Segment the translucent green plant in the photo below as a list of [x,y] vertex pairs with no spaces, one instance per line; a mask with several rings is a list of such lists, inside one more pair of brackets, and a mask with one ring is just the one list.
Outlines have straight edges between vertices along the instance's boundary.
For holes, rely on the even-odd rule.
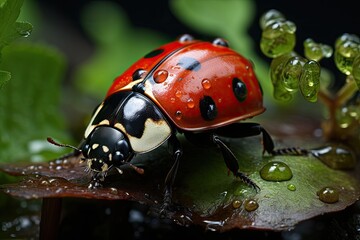
[[299,90],[303,97],[310,102],[316,102],[318,98],[324,103],[328,110],[328,118],[323,124],[323,131],[328,140],[346,140],[354,144],[360,143],[360,126],[359,116],[360,108],[358,91],[360,84],[360,39],[357,35],[345,33],[336,39],[334,46],[334,61],[339,71],[346,75],[346,80],[342,88],[335,93],[330,93],[325,87],[320,87],[321,81],[321,70],[320,61],[324,58],[328,58],[332,56],[333,50],[329,45],[315,42],[313,39],[309,38],[304,41],[304,57],[293,51],[295,44],[295,34],[296,26],[285,18],[281,13],[276,10],[270,10],[263,15],[260,20],[260,26],[263,30],[260,43],[260,47],[264,55],[273,58],[270,68],[270,75],[274,90],[273,93],[274,98],[282,102],[288,102],[293,99],[293,94]]

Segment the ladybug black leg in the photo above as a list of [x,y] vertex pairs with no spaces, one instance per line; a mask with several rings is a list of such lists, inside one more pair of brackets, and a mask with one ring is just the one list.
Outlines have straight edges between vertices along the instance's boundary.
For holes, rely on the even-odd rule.
[[223,157],[223,158],[228,169],[237,177],[248,185],[252,187],[257,191],[261,190],[260,189],[256,183],[255,183],[248,177],[243,173],[239,171],[239,167],[237,159],[233,153],[219,137],[215,135],[212,136],[212,141],[219,147],[222,153]]
[[173,156],[174,162],[166,177],[165,182],[164,200],[161,212],[162,215],[166,211],[168,211],[171,206],[172,200],[172,188],[174,183],[178,168],[179,164],[179,161],[182,154],[182,150],[181,145],[179,141],[176,137],[175,135],[174,135],[170,137],[169,142],[169,150]]
[[296,155],[300,156],[307,155],[311,154],[311,151],[301,148],[292,147],[279,149],[274,149],[274,144],[272,139],[270,135],[260,124],[254,123],[236,123],[217,129],[216,134],[226,137],[235,138],[239,138],[258,135],[262,133],[263,139],[264,153],[265,151],[272,155]]
[[247,123],[237,123],[233,124],[217,129],[216,129],[215,133],[221,136],[232,138],[240,138],[259,135],[262,134],[264,151],[268,152],[268,153],[272,154],[274,150],[274,144],[272,139],[270,135],[260,124],[255,123],[251,123],[245,122]]

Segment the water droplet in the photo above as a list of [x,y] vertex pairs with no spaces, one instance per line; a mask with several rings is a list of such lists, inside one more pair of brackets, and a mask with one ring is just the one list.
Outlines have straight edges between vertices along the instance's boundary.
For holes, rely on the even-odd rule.
[[164,70],[159,70],[155,72],[153,77],[155,82],[157,83],[161,83],[165,81],[167,79],[168,75],[168,71]]
[[251,211],[255,211],[259,206],[256,200],[252,199],[249,199],[244,202],[245,210],[249,212]]
[[178,111],[176,111],[175,115],[176,119],[180,120],[182,117],[182,113],[179,109]]
[[234,200],[232,204],[233,208],[237,208],[236,209],[240,207],[242,204],[243,203],[239,200],[235,200],[235,202]]
[[178,99],[179,98],[182,96],[182,92],[179,90],[178,89],[175,93],[175,95]]
[[344,145],[335,143],[332,143],[327,145],[320,148],[314,149],[311,150],[311,153],[331,168],[334,169],[352,169],[356,166],[357,160],[355,155],[353,151]]
[[269,181],[284,181],[289,180],[293,177],[290,167],[286,164],[282,162],[276,161],[272,162],[269,162],[260,170],[260,174],[263,179]]
[[195,104],[193,99],[191,98],[187,100],[187,107],[191,109],[194,108]]
[[339,201],[339,191],[331,187],[325,187],[321,189],[316,193],[321,201],[325,203],[335,203]]
[[42,180],[41,183],[43,185],[49,185],[50,183],[46,180]]
[[288,190],[292,191],[296,191],[296,186],[293,184],[289,184],[287,187]]
[[113,194],[118,194],[118,190],[115,188],[110,188],[110,192]]
[[206,88],[206,90],[211,88],[211,81],[210,83],[209,79],[203,79],[202,81],[202,85],[205,90]]
[[29,30],[21,30],[23,31],[19,31],[19,34],[23,37],[29,37],[31,33],[31,31]]

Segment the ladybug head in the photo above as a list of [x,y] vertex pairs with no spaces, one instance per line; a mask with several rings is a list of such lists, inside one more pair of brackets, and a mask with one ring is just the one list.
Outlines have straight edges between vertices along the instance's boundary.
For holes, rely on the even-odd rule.
[[133,155],[133,152],[127,139],[123,133],[119,130],[115,128],[108,126],[97,126],[92,132],[80,147],[80,150],[82,153],[89,169],[96,172],[106,172],[114,166],[117,167],[126,163],[130,160]]
[[105,173],[114,166],[121,174],[123,172],[118,167],[124,164],[128,164],[136,170],[141,172],[141,169],[134,166],[129,163],[134,154],[127,139],[123,133],[119,130],[115,128],[108,126],[97,126],[91,133],[84,141],[79,148],[66,144],[58,143],[51,138],[47,138],[48,142],[61,147],[68,147],[74,149],[77,153],[82,153],[84,157],[81,159],[87,161],[87,165],[89,170],[100,173]]

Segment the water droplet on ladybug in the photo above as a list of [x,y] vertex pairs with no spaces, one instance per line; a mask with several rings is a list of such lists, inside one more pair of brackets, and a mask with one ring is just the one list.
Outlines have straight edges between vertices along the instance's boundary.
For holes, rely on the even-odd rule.
[[325,203],[335,203],[339,201],[339,191],[331,187],[325,187],[321,189],[316,193],[321,201]]
[[210,83],[209,79],[203,79],[202,81],[202,85],[205,90],[206,88],[206,90],[211,88],[211,81]]
[[173,103],[175,102],[175,98],[171,97],[173,98],[170,98],[170,102]]
[[176,119],[180,120],[182,117],[182,113],[179,109],[178,111],[176,111],[175,115]]
[[291,170],[289,166],[283,162],[275,161],[274,162],[270,162],[263,166],[261,170],[260,171],[260,175],[264,180],[277,182],[280,181],[284,181],[289,180],[291,179],[293,175]]
[[187,107],[191,109],[194,108],[195,104],[193,99],[191,98],[187,100]]
[[255,211],[259,206],[256,200],[252,199],[247,199],[249,200],[246,200],[244,204],[245,210],[249,212],[251,211]]
[[167,79],[168,75],[168,71],[164,70],[159,70],[155,72],[153,77],[155,82],[157,83],[161,83],[165,81]]
[[182,96],[182,92],[179,90],[178,89],[175,93],[175,95],[178,99],[179,98]]

